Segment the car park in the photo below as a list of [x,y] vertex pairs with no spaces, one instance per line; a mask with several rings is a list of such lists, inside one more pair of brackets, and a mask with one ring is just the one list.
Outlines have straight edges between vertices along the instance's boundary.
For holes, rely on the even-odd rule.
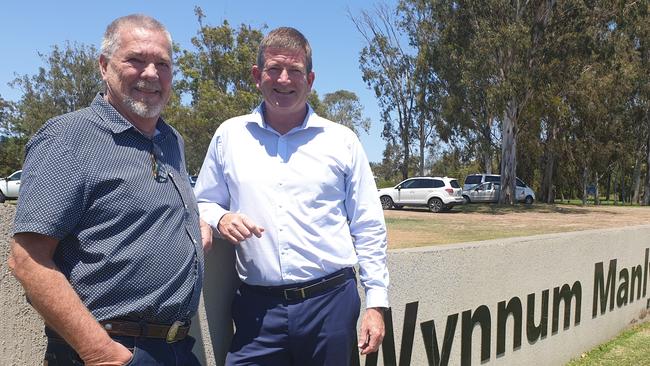
[[[464,189],[462,194],[465,201],[465,203],[494,203],[498,202],[500,193],[501,186],[500,182],[485,182],[472,187],[471,189]],[[527,186],[521,180],[517,178],[515,197],[517,201],[526,203],[527,204],[532,204],[535,199],[535,195],[532,189]]]
[[7,199],[15,199],[18,197],[21,180],[22,170],[19,170],[4,178],[0,178],[0,203],[4,202]]
[[379,198],[383,208],[388,209],[394,208],[398,209],[404,206],[426,206],[431,212],[449,211],[453,206],[463,204],[462,190],[457,180],[453,178],[445,177],[413,177],[403,181],[394,187],[379,189],[378,192]]

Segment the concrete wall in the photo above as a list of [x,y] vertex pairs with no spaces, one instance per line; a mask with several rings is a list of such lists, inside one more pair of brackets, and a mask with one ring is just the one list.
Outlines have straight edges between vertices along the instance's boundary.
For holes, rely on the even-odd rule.
[[[470,365],[492,364],[497,365],[560,365],[614,336],[630,325],[647,319],[650,292],[648,281],[649,270],[650,226],[624,228],[495,240],[465,244],[390,251],[392,324],[395,334],[395,355],[411,352],[411,364]],[[429,362],[422,330],[428,335],[428,346],[433,361],[436,341],[439,352],[448,354],[448,362]],[[520,309],[522,315],[509,315],[504,327],[499,325],[500,302],[504,307],[510,302],[512,309]],[[565,291],[575,290],[569,306],[569,322],[565,325],[565,300],[554,304],[566,283]],[[521,346],[513,347],[515,318],[521,319],[521,329],[516,332],[521,338]],[[485,347],[481,347],[482,326],[472,326],[471,317],[480,318],[485,327]],[[548,311],[541,312],[545,292],[548,297]],[[528,313],[534,309],[532,326],[527,325]],[[412,329],[402,334],[406,318]],[[505,346],[502,352],[496,349],[501,340]],[[558,320],[557,331],[553,329],[554,318]],[[544,327],[538,328],[543,318],[547,321]],[[391,346],[390,340],[385,340],[384,347]],[[601,313],[601,300],[606,306]],[[594,296],[596,300],[596,311],[594,316]],[[531,330],[531,341],[526,335]],[[506,330],[500,336],[499,329]]]
[[[385,364],[438,365],[481,365],[481,352],[487,365],[560,365],[612,337],[631,324],[648,319],[649,277],[650,225],[644,226],[486,241],[473,243],[390,251],[389,266],[391,273],[390,301],[392,306],[387,337],[377,360],[371,358],[358,360],[361,365]],[[238,281],[233,268],[234,258],[232,246],[218,241],[206,258],[206,280],[203,295],[203,305],[194,321],[193,335],[199,339],[195,350],[205,365],[221,365],[231,337],[230,302]],[[0,301],[3,320],[0,324],[0,360],[2,365],[29,365],[42,363],[44,341],[40,319],[24,300],[20,286],[6,270],[8,229],[0,233]],[[569,321],[565,327],[565,300],[554,303],[565,284],[565,292],[573,288],[573,296],[569,292]],[[596,291],[597,312],[594,317],[594,285],[602,278],[603,297]],[[532,324],[528,326],[529,297],[534,305]],[[521,335],[521,345],[513,348],[515,334]],[[516,319],[521,319],[521,330],[514,331]],[[504,352],[498,354],[497,343],[504,343]],[[548,311],[541,312],[546,295],[548,303]],[[514,315],[504,316],[507,304]],[[483,323],[485,348],[481,344],[482,327]],[[557,331],[553,331],[554,318],[558,319]],[[500,326],[499,314],[507,320]],[[546,319],[545,326],[540,327],[542,316]],[[606,306],[601,315],[601,300]],[[581,305],[575,307],[579,296]],[[473,326],[472,317],[478,322]],[[432,361],[428,360],[427,348]]]

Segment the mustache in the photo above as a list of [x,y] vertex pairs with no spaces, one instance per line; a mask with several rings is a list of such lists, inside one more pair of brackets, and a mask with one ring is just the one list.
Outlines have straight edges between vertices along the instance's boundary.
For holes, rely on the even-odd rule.
[[161,86],[160,82],[156,81],[150,81],[140,80],[136,83],[136,87],[139,89],[144,89],[148,90],[159,91],[161,90]]

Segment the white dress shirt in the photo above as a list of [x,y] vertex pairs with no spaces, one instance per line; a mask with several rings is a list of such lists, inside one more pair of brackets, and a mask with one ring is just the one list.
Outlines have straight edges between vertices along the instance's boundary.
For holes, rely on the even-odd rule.
[[343,268],[359,264],[361,283],[365,290],[367,307],[387,307],[389,277],[386,265],[386,229],[374,179],[367,158],[357,137],[349,128],[317,116],[310,107],[303,123],[282,136],[263,121],[263,103],[253,113],[228,120],[218,128],[210,144],[195,187],[201,218],[215,228],[223,215],[228,212],[243,213],[264,230],[260,239],[254,236],[236,245],[236,268],[242,281],[251,285],[275,286],[308,281],[322,277]]

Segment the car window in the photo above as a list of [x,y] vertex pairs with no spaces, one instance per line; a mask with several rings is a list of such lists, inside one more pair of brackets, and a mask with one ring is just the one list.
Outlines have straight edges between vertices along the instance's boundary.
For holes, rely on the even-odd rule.
[[470,175],[465,178],[464,184],[469,185],[477,184],[481,183],[481,176],[479,175]]
[[450,186],[453,188],[460,188],[460,186],[457,180],[451,180],[450,182]]
[[444,182],[442,180],[434,179],[433,182],[433,188],[441,188],[445,186]]
[[500,183],[500,176],[496,175],[486,175],[485,177],[485,181],[488,182],[495,182],[499,181]]
[[400,185],[400,188],[404,189],[407,188],[414,188],[413,186],[415,182],[416,181],[412,179],[404,182]]
[[22,172],[18,172],[9,177],[8,181],[17,181],[21,179],[21,176]]
[[516,185],[519,187],[526,187],[526,184],[518,178],[516,178]]
[[423,179],[418,182],[418,188],[432,188],[433,186],[432,180],[428,179]]

